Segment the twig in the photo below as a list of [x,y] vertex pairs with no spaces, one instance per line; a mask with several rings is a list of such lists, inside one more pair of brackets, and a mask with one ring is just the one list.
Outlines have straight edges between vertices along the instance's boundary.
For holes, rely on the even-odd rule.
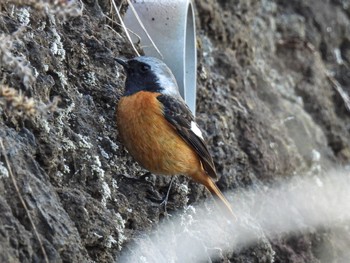
[[345,105],[346,109],[350,112],[350,98],[348,94],[344,91],[340,83],[327,71],[325,72],[327,77],[333,86],[341,97]]
[[[138,42],[142,41],[141,40],[141,37],[133,31],[129,29],[128,30],[129,32],[138,38]],[[121,24],[115,21],[111,18],[106,15],[105,16],[106,18],[112,22],[118,25],[118,26],[122,26]],[[120,35],[119,33],[110,26],[109,25],[105,25],[115,33],[119,35]]]
[[124,30],[128,39],[132,46],[134,50],[137,55],[137,56],[141,56],[140,55],[133,43],[129,33],[128,32],[128,31],[122,19],[119,11],[114,1],[115,0],[110,1],[112,2],[114,8],[120,22],[121,23]]
[[6,151],[1,138],[0,137],[0,142],[2,153],[4,156],[6,165],[10,175],[11,179],[19,198],[21,203],[24,208],[27,215],[31,224],[35,235],[39,243],[43,255],[46,263],[49,263],[49,260],[47,254],[37,230],[31,215],[26,204],[26,203],[21,194],[14,175],[11,168],[9,160],[5,151]]
[[[316,56],[316,58],[320,64],[324,73],[334,88],[338,93],[342,99],[345,105],[345,107],[350,113],[350,98],[346,91],[345,92],[341,85],[334,77],[325,67],[322,62],[321,56],[314,46],[309,42],[301,39],[295,38],[290,38],[292,39],[278,41],[277,45],[283,45],[296,49],[300,49],[307,48],[308,50],[313,52]],[[347,68],[349,68],[348,64],[344,62],[341,64],[343,65]]]
[[140,25],[143,30],[148,38],[151,42],[154,47],[159,55],[160,55],[162,59],[163,57],[163,56],[153,41],[151,37],[148,33],[145,27],[144,26],[144,25],[137,13],[133,5],[130,0],[127,0],[127,1],[129,5],[130,8],[131,6],[131,9]]

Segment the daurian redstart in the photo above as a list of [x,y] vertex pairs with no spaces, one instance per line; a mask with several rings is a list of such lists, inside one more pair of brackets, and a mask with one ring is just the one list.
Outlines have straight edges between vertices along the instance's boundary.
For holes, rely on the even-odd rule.
[[226,211],[233,215],[231,207],[229,203],[216,185],[217,175],[213,161],[204,141],[201,131],[195,121],[193,115],[179,93],[176,81],[170,69],[161,61],[152,57],[141,56],[128,60],[115,59],[124,67],[127,76],[124,93],[118,104],[117,111],[117,123],[121,140],[128,151],[142,166],[154,174],[165,175],[174,175],[183,174],[202,184],[216,197],[221,201]]

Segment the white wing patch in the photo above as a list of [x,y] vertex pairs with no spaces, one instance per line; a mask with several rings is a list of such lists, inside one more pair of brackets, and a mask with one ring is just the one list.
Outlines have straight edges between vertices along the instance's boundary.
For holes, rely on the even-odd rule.
[[202,139],[204,140],[202,133],[198,126],[196,122],[192,121],[191,122],[191,128],[192,132]]

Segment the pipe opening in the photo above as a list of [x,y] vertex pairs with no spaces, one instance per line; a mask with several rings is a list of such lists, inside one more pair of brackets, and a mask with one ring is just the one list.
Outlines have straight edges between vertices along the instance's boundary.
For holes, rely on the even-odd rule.
[[184,85],[185,89],[184,96],[185,100],[191,109],[193,114],[195,114],[196,106],[196,82],[197,64],[196,39],[195,24],[194,11],[191,2],[189,2],[187,12],[185,33],[185,37],[184,68]]

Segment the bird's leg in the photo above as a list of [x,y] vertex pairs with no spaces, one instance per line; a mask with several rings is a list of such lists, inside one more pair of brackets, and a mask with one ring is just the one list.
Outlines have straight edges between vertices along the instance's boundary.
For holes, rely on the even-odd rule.
[[160,206],[164,205],[164,211],[166,215],[167,213],[167,205],[169,196],[173,181],[174,181],[175,177],[176,176],[172,176],[168,189],[166,195],[160,204]]
[[159,192],[155,190],[155,181],[156,179],[152,173],[148,171],[149,172],[147,172],[141,176],[140,175],[140,180],[141,180],[146,184],[148,188],[147,193],[147,198],[153,202],[157,203],[158,204],[162,202],[163,202],[164,199]]

